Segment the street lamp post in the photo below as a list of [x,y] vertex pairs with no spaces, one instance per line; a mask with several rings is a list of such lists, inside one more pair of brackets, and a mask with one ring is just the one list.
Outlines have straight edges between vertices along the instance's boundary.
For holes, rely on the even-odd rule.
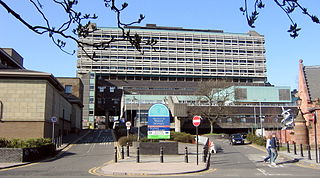
[[318,156],[318,152],[317,137],[317,125],[316,127],[317,121],[317,110],[315,110],[314,121],[314,127],[315,141],[315,149],[316,159],[316,163],[319,163]]
[[260,123],[261,131],[261,135],[263,138],[263,128],[262,121],[262,117],[261,112],[262,114],[261,107],[261,102],[259,102],[260,107],[259,110],[260,114],[259,112]]
[[256,107],[254,105],[254,118],[255,124],[254,127],[256,131],[257,128],[257,124],[256,111]]
[[318,107],[314,107],[316,108],[311,108],[307,109],[309,110],[309,112],[313,113],[314,111],[314,121],[313,119],[314,127],[314,133],[315,149],[316,159],[316,163],[319,163],[318,147],[317,140],[317,125],[316,127],[317,121],[317,110],[319,110],[320,108]]
[[140,104],[141,96],[139,93],[138,107],[138,113],[139,111],[138,120],[138,136],[137,140],[140,141],[140,129],[141,119],[141,115]]

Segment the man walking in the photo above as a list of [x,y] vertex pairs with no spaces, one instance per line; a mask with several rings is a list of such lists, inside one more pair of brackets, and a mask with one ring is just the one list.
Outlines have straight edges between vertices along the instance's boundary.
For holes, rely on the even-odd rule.
[[268,154],[267,157],[264,158],[264,162],[267,162],[269,160],[271,163],[270,159],[271,161],[270,157],[271,159],[271,147],[270,143],[271,139],[270,140],[271,136],[269,135],[267,136],[266,145],[266,149]]
[[275,160],[276,160],[278,156],[277,149],[277,139],[275,135],[276,134],[272,134],[272,137],[270,141],[271,158],[271,165],[276,165]]

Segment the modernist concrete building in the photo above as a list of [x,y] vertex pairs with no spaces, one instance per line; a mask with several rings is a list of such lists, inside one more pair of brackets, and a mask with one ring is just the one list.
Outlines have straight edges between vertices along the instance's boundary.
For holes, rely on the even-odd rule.
[[[149,24],[144,27],[130,27],[131,34],[139,34],[144,42],[156,39],[157,43],[152,47],[149,45],[143,45],[140,52],[135,49],[129,42],[123,41],[112,42],[110,47],[104,50],[99,50],[89,46],[84,47],[85,53],[81,47],[78,51],[77,75],[83,80],[84,86],[84,128],[93,127],[96,116],[104,116],[107,118],[121,115],[120,106],[122,94],[135,93],[153,95],[192,95],[196,89],[199,81],[211,80],[228,79],[239,85],[265,85],[266,81],[266,65],[264,41],[264,37],[253,30],[247,33],[228,33],[218,30],[187,29],[174,27],[161,27],[154,24]],[[118,40],[122,38],[122,31],[117,28],[111,28],[97,27],[97,30],[85,38],[79,39],[85,42],[94,43],[106,42],[112,39]],[[95,54],[92,61],[87,54],[91,55]],[[90,24],[94,26],[97,24]]]
[[[292,101],[290,87],[258,86],[232,86],[220,92],[223,93],[229,92],[226,102],[225,112],[219,114],[222,116],[219,118],[214,126],[215,132],[241,131],[245,131],[253,129],[258,129],[262,127],[269,130],[281,129],[283,126],[281,123],[283,110],[291,109],[291,113],[293,117],[296,115],[297,111],[296,105]],[[189,114],[194,110],[208,112],[209,102],[204,101],[202,96],[188,95],[128,95],[124,95],[123,102],[121,105],[123,111],[123,116],[126,120],[130,121],[135,125],[140,125],[136,122],[140,122],[142,126],[147,124],[147,117],[148,109],[154,104],[160,103],[166,105],[170,111],[172,117],[171,124],[172,122],[171,128],[180,131],[194,130],[194,126],[192,124],[192,117],[194,116]],[[199,128],[208,131],[210,127],[208,120],[203,120]],[[219,107],[214,104],[210,107]]]

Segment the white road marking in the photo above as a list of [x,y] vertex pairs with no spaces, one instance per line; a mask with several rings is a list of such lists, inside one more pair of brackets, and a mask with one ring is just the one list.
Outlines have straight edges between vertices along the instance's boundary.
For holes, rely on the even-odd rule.
[[268,173],[263,169],[258,169],[260,168],[256,169],[264,175],[267,176],[291,176],[291,174],[272,174]]

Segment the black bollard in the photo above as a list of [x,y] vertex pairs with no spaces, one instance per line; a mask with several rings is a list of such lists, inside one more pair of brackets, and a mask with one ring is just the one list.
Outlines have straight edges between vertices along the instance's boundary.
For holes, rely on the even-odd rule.
[[288,143],[287,141],[287,152],[290,153],[289,141]]
[[311,145],[307,145],[308,155],[308,159],[311,160],[311,150],[309,149],[311,149],[310,146]]
[[160,162],[163,163],[164,162],[163,153],[163,147],[160,147]]
[[124,159],[124,146],[121,146],[121,159]]
[[185,147],[185,163],[188,163],[188,149],[189,148]]
[[294,142],[293,141],[294,150],[294,154],[297,155],[296,147],[296,143]]
[[301,143],[300,146],[301,157],[304,157],[303,152],[303,145]]
[[114,147],[114,162],[117,163],[117,147]]
[[131,156],[130,155],[129,153],[130,149],[129,151],[130,146],[128,142],[127,145],[127,157]]
[[140,154],[139,147],[137,147],[137,153],[136,162],[139,163],[140,163]]
[[[320,159],[320,146],[319,149],[319,157],[318,158]],[[320,162],[320,160],[318,161]]]
[[206,148],[206,146],[204,146],[203,149],[203,162],[206,162],[207,153]]

